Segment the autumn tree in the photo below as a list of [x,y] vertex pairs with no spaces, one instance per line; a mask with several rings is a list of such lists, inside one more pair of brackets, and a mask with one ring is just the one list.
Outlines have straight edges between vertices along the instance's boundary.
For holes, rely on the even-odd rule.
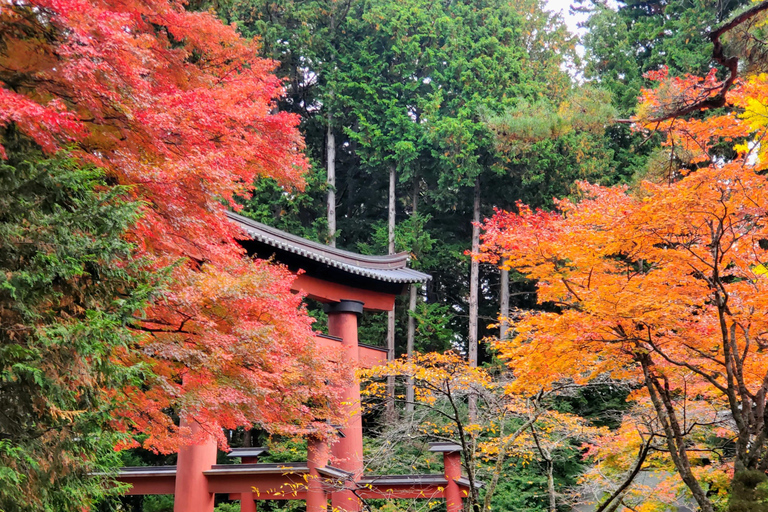
[[[461,356],[449,351],[443,354],[438,353],[414,354],[362,372],[365,386],[363,390],[369,408],[375,408],[386,396],[385,379],[390,377],[409,378],[414,382],[413,398],[405,394],[396,395],[397,401],[413,401],[416,421],[413,425],[406,420],[393,429],[397,434],[386,446],[390,451],[402,443],[403,439],[422,439],[455,443],[461,447],[462,465],[471,485],[466,499],[470,510],[490,511],[497,491],[504,481],[511,461],[519,459],[527,463],[540,459],[545,467],[547,510],[554,511],[558,508],[554,473],[555,451],[563,449],[573,439],[587,440],[604,431],[571,414],[559,412],[553,406],[557,394],[566,395],[568,386],[527,395],[506,393],[507,380],[485,368],[473,366]],[[474,414],[469,413],[468,400],[470,396],[475,396],[477,408]]]
[[333,418],[334,378],[326,362],[313,348],[310,318],[298,307],[300,298],[291,293],[289,271],[265,262],[250,261],[235,240],[240,235],[224,214],[236,194],[247,195],[256,176],[273,177],[279,184],[302,186],[301,173],[306,167],[296,116],[274,111],[274,101],[282,92],[282,83],[271,73],[274,63],[256,57],[257,43],[247,42],[209,13],[189,13],[176,1],[47,2],[8,3],[0,12],[0,129],[4,147],[12,130],[30,139],[48,155],[66,146],[77,161],[102,166],[109,182],[128,187],[126,199],[140,202],[140,216],[124,237],[135,247],[134,256],[155,273],[169,268],[171,283],[167,292],[148,309],[135,311],[130,326],[143,335],[118,358],[128,366],[144,363],[155,376],[143,385],[126,388],[115,420],[125,429],[146,432],[145,447],[169,452],[178,446],[180,431],[166,411],[184,412],[216,434],[223,427],[258,424],[295,433],[328,428],[325,420]]
[[[644,510],[666,509],[692,503],[685,489],[685,483],[680,479],[666,446],[665,434],[650,400],[641,393],[630,395],[632,407],[625,411],[619,427],[593,439],[584,445],[585,455],[593,463],[579,478],[579,485],[572,489],[573,498],[576,503],[592,503],[598,512],[639,509]],[[720,436],[724,434],[718,412],[705,402],[693,400],[685,406],[686,419],[689,424],[698,426],[688,438],[688,450],[710,461],[705,470],[699,467],[699,476],[708,489],[708,496],[716,510],[725,510],[729,498],[728,493],[732,472],[726,456],[729,449],[730,440]]]
[[[653,124],[667,133],[667,147],[686,155],[688,171],[657,182],[643,182],[636,191],[581,184],[581,201],[560,201],[556,212],[533,211],[520,204],[518,213],[500,212],[486,223],[484,257],[496,262],[500,258],[538,283],[538,301],[556,306],[558,311],[531,315],[516,325],[516,338],[496,345],[516,371],[518,387],[545,386],[566,379],[583,383],[605,374],[641,384],[663,433],[666,449],[679,475],[703,511],[713,510],[706,471],[717,466],[695,449],[690,441],[708,426],[690,419],[686,411],[697,406],[721,412],[709,420],[723,429],[718,436],[732,439],[734,482],[742,482],[742,474],[768,470],[765,415],[768,380],[764,350],[766,280],[755,268],[766,259],[766,181],[762,145],[752,142],[735,145],[736,158],[724,161],[716,150],[723,141],[762,140],[766,129],[760,113],[765,108],[763,76],[756,76],[729,93],[730,102],[744,111],[688,120],[676,118]],[[671,99],[693,101],[706,91],[713,95],[720,91],[713,71],[705,78],[668,79],[663,71],[652,76],[662,82],[657,89],[645,91],[642,119],[649,119]]]

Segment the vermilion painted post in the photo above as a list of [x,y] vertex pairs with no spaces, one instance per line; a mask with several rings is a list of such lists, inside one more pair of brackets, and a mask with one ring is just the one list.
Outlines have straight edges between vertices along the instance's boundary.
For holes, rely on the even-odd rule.
[[[348,420],[345,426],[341,429],[343,436],[332,446],[332,454],[335,460],[335,465],[344,470],[353,473],[356,480],[362,476],[363,468],[363,438],[359,383],[356,379],[353,384],[343,391],[343,406],[346,410]],[[328,325],[329,335],[338,337],[342,339],[342,345],[345,351],[345,360],[356,365],[359,361],[358,330],[358,316],[363,312],[363,302],[351,300],[343,300],[337,303],[327,304],[325,309],[328,314]],[[332,494],[332,505],[334,509],[342,510],[348,512],[357,512],[362,508],[359,500],[352,491],[337,491]]]
[[448,482],[444,492],[446,503],[447,512],[461,512],[463,508],[461,492],[460,488],[456,480],[461,477],[461,453],[456,450],[451,452],[444,452],[443,456],[444,464],[444,475]]
[[[241,493],[240,502],[240,512],[257,512],[257,504],[253,496],[253,492],[245,492]],[[240,462],[245,464],[249,463],[253,464],[258,463],[258,457],[242,457]]]
[[308,454],[307,465],[309,469],[309,474],[307,484],[307,489],[306,508],[307,512],[327,512],[327,496],[322,483],[321,476],[316,468],[321,468],[326,466],[329,458],[329,451],[327,443],[322,440],[312,437],[308,438]]
[[[177,468],[175,484],[174,512],[214,512],[214,494],[209,492],[207,479],[203,472],[210,469],[216,462],[217,447],[215,439],[208,435],[203,441],[183,447],[178,451]],[[202,429],[199,423],[193,419],[188,420],[182,416],[181,425],[189,427],[194,437],[198,436]]]
[[257,510],[256,502],[254,501],[253,492],[242,492],[240,498],[240,512],[256,512]]

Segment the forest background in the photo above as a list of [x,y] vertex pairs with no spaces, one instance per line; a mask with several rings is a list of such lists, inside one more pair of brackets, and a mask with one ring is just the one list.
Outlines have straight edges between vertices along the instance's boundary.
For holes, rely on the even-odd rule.
[[[662,510],[689,495],[664,456],[647,466],[660,470],[660,492],[650,497],[642,483],[621,489],[623,477],[644,465],[622,451],[596,456],[596,446],[625,443],[642,455],[646,440],[628,442],[620,426],[636,387],[618,380],[594,383],[574,390],[540,393],[536,399],[492,409],[493,399],[510,378],[490,344],[478,340],[507,338],[508,321],[527,311],[553,312],[558,306],[538,300],[535,281],[507,266],[470,257],[480,249],[480,223],[497,209],[516,211],[518,201],[549,212],[560,198],[582,199],[581,181],[610,186],[668,179],[691,164],[669,149],[662,134],[635,129],[626,121],[636,115],[642,88],[656,86],[648,72],[666,69],[670,76],[727,74],[714,64],[709,31],[745,7],[744,2],[677,1],[619,2],[615,8],[593,1],[572,6],[589,14],[580,39],[568,32],[562,19],[536,1],[504,2],[496,0],[444,2],[412,1],[247,1],[189,2],[188,11],[213,13],[247,39],[257,41],[252,50],[273,61],[286,92],[269,111],[294,114],[307,156],[243,178],[256,184],[252,195],[234,186],[222,194],[236,198],[244,215],[286,231],[353,251],[373,254],[406,251],[412,254],[412,266],[433,276],[432,282],[398,301],[394,316],[367,314],[362,319],[361,342],[394,348],[394,355],[453,351],[485,369],[481,389],[459,389],[462,405],[447,423],[434,417],[438,409],[407,406],[369,414],[371,469],[401,471],[426,467],[435,462],[419,457],[424,440],[455,436],[460,428],[478,423],[481,433],[465,453],[481,479],[492,479],[495,489],[476,499],[478,506],[511,510],[567,510],[580,501],[601,501],[604,510]],[[272,418],[249,419],[255,430],[237,428],[245,412],[239,411],[225,427],[228,442],[253,444],[269,439],[264,427]],[[122,293],[131,288],[130,304],[153,300],[146,268],[114,276]],[[118,202],[108,214],[118,219],[108,230],[114,238],[136,221],[131,206]],[[3,139],[13,162],[27,161],[35,153],[6,128]],[[301,458],[301,448],[279,436],[270,438],[275,458]],[[124,500],[122,506],[139,510],[166,510],[167,499]],[[456,368],[459,381],[467,370],[450,357],[423,360],[422,368]],[[707,483],[716,507],[728,507],[729,483]],[[148,451],[125,452],[120,462],[173,462]],[[398,381],[395,393],[405,402],[419,402],[408,380]],[[393,366],[372,378],[417,374],[413,368]],[[323,330],[325,318],[316,304],[307,303],[317,329]],[[102,187],[86,176],[69,185],[81,190]],[[305,188],[291,188],[292,173],[305,168]],[[133,328],[147,332],[173,322],[166,311],[166,324],[147,322]],[[168,404],[150,396],[149,417]],[[285,148],[303,145],[287,135],[277,143]],[[410,437],[411,442],[384,449],[394,438]],[[279,86],[273,82],[263,94],[265,105]],[[39,163],[71,169],[71,160]],[[414,457],[408,468],[393,464],[406,455]],[[518,434],[510,440],[495,432],[506,429]],[[22,355],[6,354],[15,369]],[[107,259],[130,250],[115,246]],[[3,47],[8,59],[20,48]],[[728,148],[720,147],[722,158],[733,157]],[[151,246],[144,257],[154,259],[157,251]],[[600,491],[585,498],[585,493],[597,485]],[[606,501],[607,489],[621,490]],[[374,387],[369,391],[374,399],[382,392]],[[7,457],[22,456],[8,447]],[[429,385],[432,373],[419,377]],[[264,151],[263,142],[248,149]],[[603,472],[589,477],[590,467]],[[187,248],[170,254],[195,253]]]

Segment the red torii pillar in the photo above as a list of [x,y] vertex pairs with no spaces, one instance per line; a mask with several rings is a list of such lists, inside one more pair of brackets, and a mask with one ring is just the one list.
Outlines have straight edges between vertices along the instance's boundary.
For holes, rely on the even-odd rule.
[[[351,386],[344,389],[342,401],[348,416],[347,424],[341,431],[343,435],[332,447],[332,453],[337,467],[353,474],[356,481],[362,476],[364,467],[363,456],[363,434],[359,383],[356,378]],[[363,303],[355,300],[342,300],[335,303],[325,304],[325,310],[328,315],[328,327],[329,335],[341,338],[344,351],[344,359],[356,366],[359,361],[358,330],[358,317],[363,313]],[[361,508],[360,499],[350,490],[342,490],[332,493],[332,506],[334,510],[340,510],[348,512],[358,512]]]
[[444,474],[447,484],[444,490],[444,497],[446,501],[447,512],[460,512],[463,510],[462,499],[462,491],[457,481],[461,478],[462,474],[461,455],[462,451],[462,447],[458,444],[447,442],[434,442],[430,444],[429,451],[443,453]]
[[461,452],[458,450],[454,451],[446,451],[443,453],[444,467],[444,475],[448,482],[445,491],[445,496],[447,512],[461,512],[463,509],[461,490],[457,482],[458,479],[461,478],[462,469],[461,464]]
[[[208,491],[208,483],[204,471],[210,470],[216,462],[217,450],[217,444],[214,438],[210,435],[198,443],[180,447],[178,454],[174,494],[174,512],[214,512],[214,494]],[[199,436],[202,428],[197,421],[182,416],[181,426],[189,426],[193,437]]]
[[323,440],[311,436],[308,440],[308,452],[307,465],[309,469],[309,475],[307,481],[306,512],[327,512],[327,495],[320,475],[317,469],[327,466],[329,455],[329,451],[328,444]]

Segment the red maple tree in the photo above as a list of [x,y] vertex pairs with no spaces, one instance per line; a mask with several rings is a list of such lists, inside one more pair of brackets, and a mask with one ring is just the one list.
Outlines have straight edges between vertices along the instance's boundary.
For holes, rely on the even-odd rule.
[[126,390],[120,425],[149,433],[145,446],[162,451],[174,450],[180,437],[166,411],[183,409],[214,432],[224,428],[257,423],[296,432],[323,427],[317,419],[333,418],[333,373],[313,348],[311,320],[290,291],[291,274],[284,268],[248,259],[234,239],[239,233],[223,214],[236,195],[247,195],[256,176],[270,176],[283,185],[301,187],[306,163],[296,117],[276,110],[273,100],[283,92],[281,82],[272,74],[273,62],[256,57],[256,42],[245,40],[209,13],[186,12],[181,2],[162,0],[13,0],[0,9],[0,130],[14,129],[33,140],[48,154],[65,148],[78,158],[103,168],[113,182],[132,186],[133,199],[143,202],[143,216],[128,235],[136,247],[136,256],[158,271],[173,265],[169,287],[148,310],[137,315],[136,328],[146,332],[142,346],[119,357],[129,365],[140,361],[152,368],[156,379],[145,387]]

